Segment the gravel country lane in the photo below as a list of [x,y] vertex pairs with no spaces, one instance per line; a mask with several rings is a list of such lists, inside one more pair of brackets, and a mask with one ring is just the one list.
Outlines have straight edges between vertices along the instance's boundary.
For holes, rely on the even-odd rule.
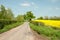
[[[37,38],[34,33],[30,28],[29,26],[29,22],[25,22],[25,23],[19,26],[8,31],[1,34],[0,35],[0,40],[40,40],[40,39]],[[43,39],[44,40],[43,38],[41,40],[42,40]],[[40,38],[41,38],[41,37],[40,36]]]

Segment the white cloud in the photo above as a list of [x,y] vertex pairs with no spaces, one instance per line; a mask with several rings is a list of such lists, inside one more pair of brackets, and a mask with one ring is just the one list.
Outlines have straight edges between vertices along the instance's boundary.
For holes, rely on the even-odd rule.
[[60,0],[49,0],[50,1],[54,3],[58,2],[59,1],[60,1]]
[[23,2],[25,3],[21,3],[20,6],[25,7],[30,7],[36,10],[37,9],[39,8],[37,4],[34,2]]
[[35,5],[35,3],[33,2],[30,4]]
[[36,3],[33,2],[31,3],[33,7],[34,5],[34,8],[38,9],[39,8]]
[[60,8],[57,7],[54,9],[59,10]]
[[36,4],[33,2],[28,3],[30,2],[26,2],[19,4],[24,7],[34,6]]
[[50,0],[53,2],[57,2],[59,0]]
[[58,7],[51,7],[47,9],[51,10],[60,10],[60,8]]
[[32,5],[29,3],[23,3],[19,5],[22,5],[20,6],[27,7]]

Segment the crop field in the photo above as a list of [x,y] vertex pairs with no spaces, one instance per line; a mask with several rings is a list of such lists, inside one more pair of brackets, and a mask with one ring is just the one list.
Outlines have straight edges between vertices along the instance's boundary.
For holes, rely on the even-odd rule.
[[32,21],[40,23],[41,22],[48,26],[59,28],[60,28],[60,20],[32,20]]
[[[31,24],[30,22],[30,27],[39,34],[42,35],[46,36],[47,37],[51,40],[60,40],[60,20],[32,20]],[[42,24],[44,25],[41,25]]]

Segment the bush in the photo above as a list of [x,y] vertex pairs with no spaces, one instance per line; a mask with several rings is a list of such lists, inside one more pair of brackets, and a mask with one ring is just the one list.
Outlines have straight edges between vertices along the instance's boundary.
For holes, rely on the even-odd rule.
[[7,25],[12,24],[17,22],[18,21],[10,20],[0,20],[0,29],[3,29],[5,25]]
[[18,26],[24,22],[16,22],[18,23],[8,24],[10,25],[5,25],[3,29],[0,30],[0,33],[6,32],[7,31]]
[[32,24],[39,26],[43,26],[46,25],[42,22],[35,22],[31,21],[30,23],[34,23]]

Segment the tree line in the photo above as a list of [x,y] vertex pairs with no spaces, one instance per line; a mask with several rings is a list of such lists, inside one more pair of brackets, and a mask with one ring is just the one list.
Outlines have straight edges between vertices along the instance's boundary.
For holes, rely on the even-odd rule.
[[42,16],[36,19],[47,20],[60,20],[60,16],[50,16],[52,17],[44,16],[45,17]]
[[32,11],[25,12],[27,13],[23,15],[19,15],[16,17],[14,17],[14,15],[11,9],[9,8],[6,9],[4,5],[1,5],[0,8],[0,29],[3,29],[5,25],[7,25],[18,22],[27,21],[31,20],[32,18],[36,18],[35,17],[32,12]]
[[5,20],[7,19],[8,20],[13,20],[14,16],[10,8],[6,9],[3,5],[1,5],[0,10],[0,20],[6,19]]
[[[34,15],[32,12],[33,11],[29,11],[27,12],[23,15],[19,15],[16,17],[14,17],[14,15],[11,9],[9,8],[5,9],[7,8],[3,5],[1,5],[0,8],[0,26],[1,30],[4,26],[5,25],[6,25],[18,22],[27,21],[32,21],[30,20],[37,17],[35,16]],[[46,16],[44,17],[42,16],[38,18],[37,19],[41,20],[39,19],[48,20],[60,20],[60,17],[54,16],[55,17],[50,17]]]

